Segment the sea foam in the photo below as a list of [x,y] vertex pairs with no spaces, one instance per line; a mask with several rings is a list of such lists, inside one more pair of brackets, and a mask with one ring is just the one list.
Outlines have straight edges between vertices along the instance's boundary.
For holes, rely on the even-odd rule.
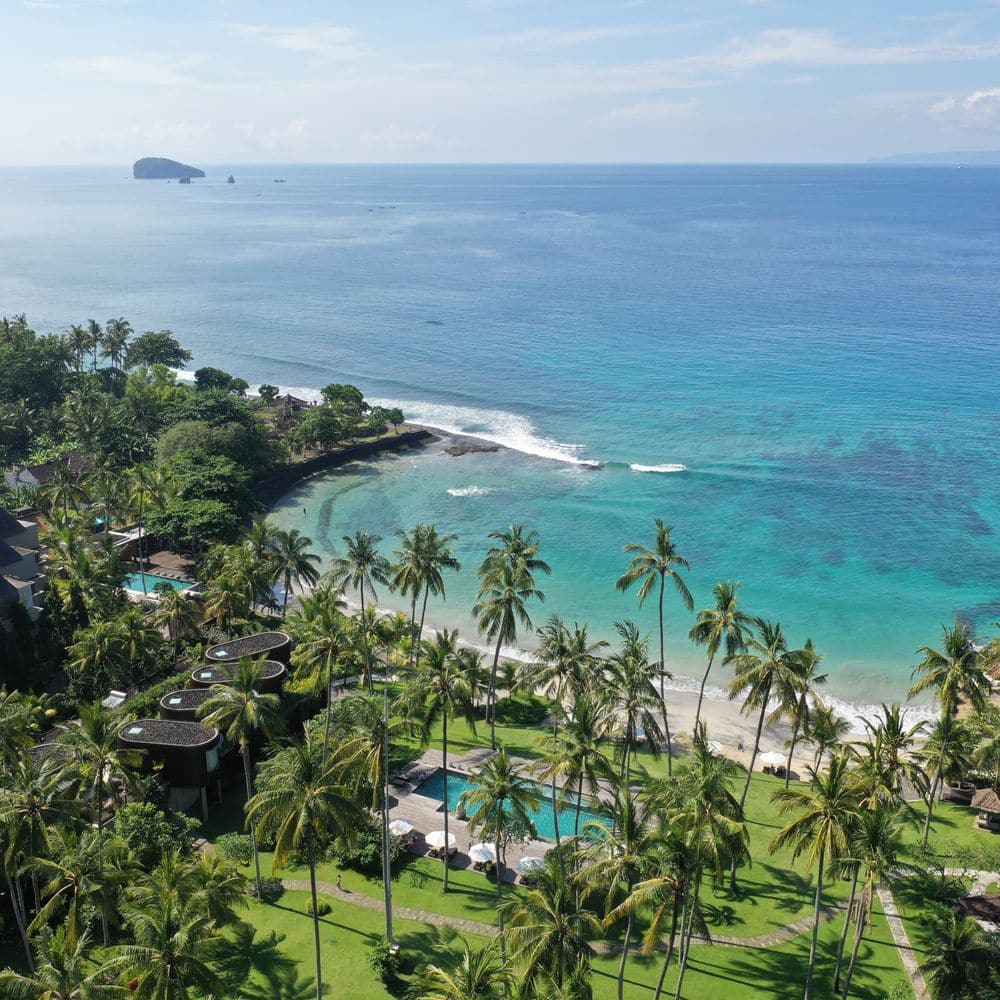
[[448,488],[447,493],[454,497],[465,497],[484,496],[494,491],[490,488],[486,488],[475,485],[471,485],[466,487]]
[[643,473],[661,473],[665,474],[672,473],[677,473],[687,471],[687,467],[681,464],[646,465],[635,463],[630,465],[630,469],[636,472]]

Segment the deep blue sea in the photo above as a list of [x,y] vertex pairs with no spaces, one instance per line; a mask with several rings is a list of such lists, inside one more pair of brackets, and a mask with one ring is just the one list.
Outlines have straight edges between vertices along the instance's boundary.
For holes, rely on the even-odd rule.
[[[654,515],[673,523],[698,606],[706,604],[715,581],[740,579],[746,610],[781,620],[794,644],[811,637],[825,654],[834,694],[859,703],[903,694],[918,645],[936,642],[941,622],[963,616],[985,632],[1000,616],[1000,172],[997,168],[484,166],[480,167],[219,167],[191,185],[132,181],[126,168],[0,170],[0,312],[26,312],[39,330],[123,314],[137,330],[168,327],[196,353],[195,365],[216,364],[250,380],[304,388],[350,380],[372,398],[400,401],[410,418],[506,444],[502,452],[451,458],[439,448],[354,467],[302,486],[275,516],[308,532],[327,556],[357,527],[386,535],[425,519],[455,533],[465,572],[448,582],[447,603],[432,618],[469,629],[477,563],[488,531],[519,520],[539,529],[553,570],[535,618],[556,611],[610,636],[613,620],[631,614],[653,629],[656,611],[614,591],[625,541],[649,539]],[[684,639],[692,616],[668,601],[668,657],[680,674],[696,671],[702,657]]]

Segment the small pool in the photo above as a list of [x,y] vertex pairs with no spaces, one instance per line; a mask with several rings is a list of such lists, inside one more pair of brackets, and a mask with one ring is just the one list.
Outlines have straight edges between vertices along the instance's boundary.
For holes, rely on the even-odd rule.
[[[551,789],[539,786],[539,793],[543,798],[539,809],[528,812],[535,825],[539,838],[555,842],[555,829],[551,796]],[[448,804],[450,813],[454,813],[462,793],[476,786],[463,775],[453,771],[448,771]],[[444,799],[444,771],[440,767],[416,789],[416,793],[443,803]],[[559,831],[561,837],[573,836],[575,817],[575,805],[570,800],[559,810]],[[580,830],[589,821],[600,821],[604,818],[583,807],[580,813]]]
[[125,589],[138,593],[144,593],[143,583],[145,579],[145,593],[153,593],[157,584],[166,584],[176,590],[183,591],[188,590],[195,586],[195,581],[181,580],[160,576],[155,574],[134,572],[127,575],[124,582]]

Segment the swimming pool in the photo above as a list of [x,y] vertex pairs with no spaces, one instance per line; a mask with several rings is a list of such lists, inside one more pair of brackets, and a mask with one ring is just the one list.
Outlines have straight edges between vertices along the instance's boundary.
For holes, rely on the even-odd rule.
[[[539,809],[529,811],[530,816],[535,825],[539,837],[544,840],[555,841],[555,829],[550,789],[538,786],[542,801]],[[451,813],[455,812],[460,797],[466,790],[477,787],[463,775],[449,770],[448,775],[448,806]],[[444,803],[444,770],[439,768],[416,789],[416,793]],[[569,800],[559,811],[559,829],[561,837],[572,836],[574,827],[575,815],[575,801]],[[602,817],[590,810],[583,808],[580,813],[580,830],[589,821],[600,821]]]
[[176,590],[183,591],[188,590],[195,586],[195,581],[181,580],[160,576],[155,574],[134,572],[127,575],[124,582],[125,589],[138,593],[143,593],[143,577],[145,581],[145,593],[153,593],[157,584],[166,584]]

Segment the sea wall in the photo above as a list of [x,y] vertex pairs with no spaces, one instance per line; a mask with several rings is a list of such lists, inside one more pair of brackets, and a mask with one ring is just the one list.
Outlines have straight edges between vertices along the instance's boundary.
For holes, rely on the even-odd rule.
[[301,480],[331,468],[381,453],[401,451],[431,443],[439,439],[425,428],[417,428],[402,433],[325,452],[312,458],[286,467],[257,483],[254,488],[254,494],[260,503],[269,506]]

